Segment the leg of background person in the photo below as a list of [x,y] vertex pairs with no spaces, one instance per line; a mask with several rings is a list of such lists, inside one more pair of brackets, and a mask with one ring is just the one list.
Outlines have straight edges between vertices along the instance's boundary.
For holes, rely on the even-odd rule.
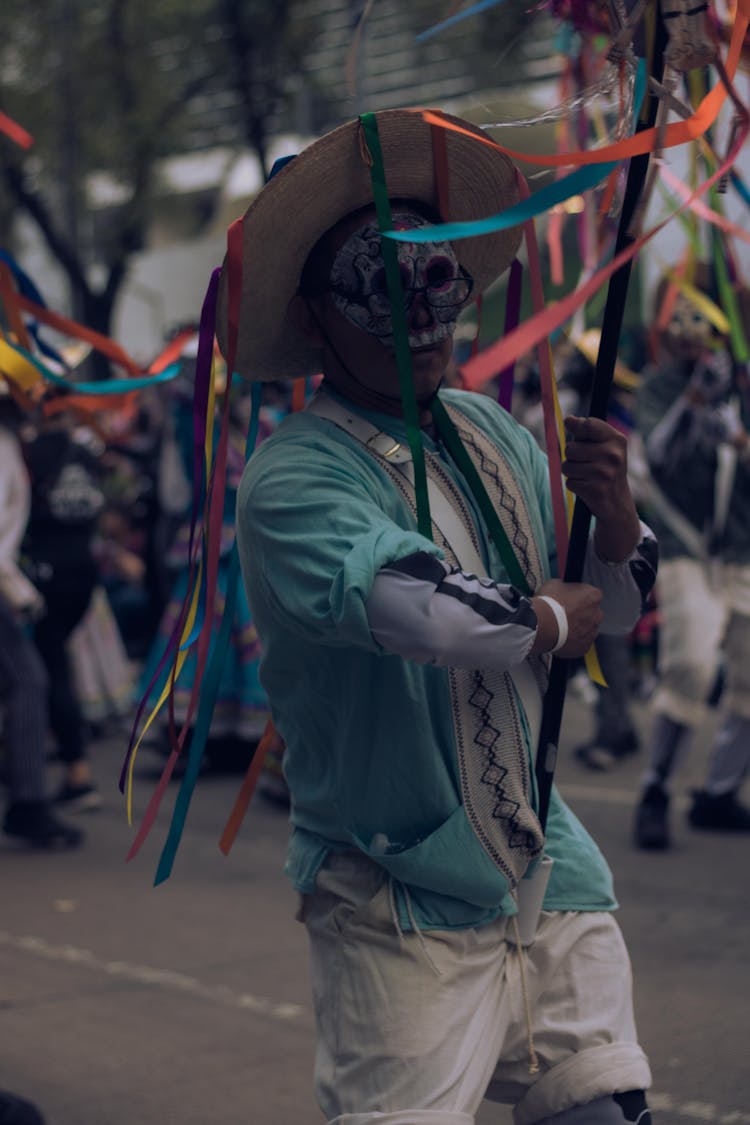
[[693,804],[688,814],[689,823],[695,828],[700,828],[748,832],[750,828],[750,809],[739,802],[738,795],[741,786],[750,769],[750,614],[735,612],[730,618],[725,638],[726,682],[723,700],[724,713],[714,742],[704,787],[693,794]]
[[47,613],[35,627],[34,640],[45,663],[50,685],[49,704],[51,727],[58,744],[59,755],[65,766],[65,781],[57,799],[59,803],[73,810],[95,809],[102,802],[92,782],[90,767],[86,754],[86,724],[75,689],[67,647],[69,637],[83,617],[88,607],[93,589],[89,582],[79,583],[67,581],[63,583],[53,582],[39,586],[47,604]]
[[649,738],[649,765],[642,781],[642,790],[635,817],[634,836],[637,847],[654,850],[667,848],[670,843],[669,819],[669,785],[674,772],[686,755],[694,731],[704,720],[707,714],[706,703],[715,679],[721,640],[728,614],[722,592],[712,587],[705,567],[693,559],[674,559],[661,563],[659,581],[659,602],[661,610],[659,685],[653,699],[654,716]]
[[612,769],[623,758],[639,749],[638,739],[630,713],[631,685],[631,669],[630,644],[627,636],[610,636],[600,635],[596,643],[597,654],[608,687],[597,689],[596,718],[596,731],[592,740],[576,749],[575,756],[588,768],[601,771]]
[[0,599],[0,689],[5,707],[5,737],[7,764],[8,805],[2,827],[6,834],[34,843],[73,846],[82,840],[79,831],[57,820],[50,811],[46,788],[47,682],[43,664],[34,646],[5,604]]
[[42,661],[32,644],[3,602],[0,599],[0,684],[5,706],[5,723],[4,728],[7,756],[7,772],[8,788],[11,801],[42,801],[46,799],[46,772],[45,743],[47,731],[47,679]]

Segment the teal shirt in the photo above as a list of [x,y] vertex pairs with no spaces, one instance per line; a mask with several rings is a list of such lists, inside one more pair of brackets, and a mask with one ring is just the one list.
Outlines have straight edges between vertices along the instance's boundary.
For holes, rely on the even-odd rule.
[[[357,441],[327,421],[308,414],[294,414],[263,442],[247,464],[238,495],[237,534],[244,581],[263,652],[261,677],[277,728],[286,743],[284,769],[292,796],[292,831],[286,870],[297,890],[310,892],[327,851],[355,847],[372,856],[393,877],[403,928],[411,928],[410,913],[420,929],[478,925],[516,910],[507,882],[476,839],[462,807],[447,669],[410,662],[382,650],[371,635],[365,606],[376,574],[385,565],[419,550],[441,555],[440,549],[417,532],[413,515],[373,457]],[[595,844],[555,790],[548,819],[546,852],[555,859],[544,908],[559,910],[607,910],[615,907],[609,869]],[[446,390],[440,396],[463,411],[498,445],[524,489],[535,530],[553,573],[555,564],[547,463],[530,434],[486,396]],[[477,516],[488,574],[500,582],[508,581],[497,553]],[[425,433],[425,446],[437,454],[473,509],[473,499],[461,474],[440,446]],[[401,420],[359,411],[397,440],[407,440]]]

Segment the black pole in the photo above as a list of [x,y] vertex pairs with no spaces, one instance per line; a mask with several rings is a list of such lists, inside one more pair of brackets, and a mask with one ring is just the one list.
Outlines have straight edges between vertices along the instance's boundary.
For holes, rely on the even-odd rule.
[[[588,416],[604,419],[606,415],[621,331],[632,264],[632,258],[613,274],[609,282]],[[538,816],[543,829],[546,824],[557,756],[570,662],[553,656],[548,687],[545,697],[535,766],[538,791]],[[629,231],[646,179],[649,161],[649,153],[633,156],[629,167],[615,247],[615,256],[632,244],[634,240]],[[564,579],[570,582],[579,582],[582,576],[592,514],[581,498],[576,498],[573,515]],[[650,73],[660,82],[663,72],[663,56],[667,36],[658,6],[654,3],[656,18]],[[659,101],[654,94],[647,93],[646,113],[641,115],[636,133],[654,126]]]

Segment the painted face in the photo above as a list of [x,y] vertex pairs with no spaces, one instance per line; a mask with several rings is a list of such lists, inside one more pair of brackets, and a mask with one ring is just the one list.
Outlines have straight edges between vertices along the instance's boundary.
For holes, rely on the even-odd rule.
[[678,293],[676,297],[671,315],[666,327],[666,344],[675,355],[691,354],[702,349],[710,343],[712,336],[712,327],[710,322],[689,298],[683,293]]
[[[398,242],[397,251],[406,307],[410,348],[422,348],[438,343],[452,335],[459,313],[471,294],[472,278],[461,268],[450,243],[416,243]],[[385,347],[394,347],[394,339],[390,303],[380,243],[380,231],[376,224],[368,223],[350,235],[337,252],[331,269],[330,280],[334,304],[344,317],[357,327],[377,337]],[[415,213],[393,214],[394,229],[405,230],[430,225],[425,218]],[[422,294],[431,315],[423,324],[416,324],[411,314],[418,294]]]

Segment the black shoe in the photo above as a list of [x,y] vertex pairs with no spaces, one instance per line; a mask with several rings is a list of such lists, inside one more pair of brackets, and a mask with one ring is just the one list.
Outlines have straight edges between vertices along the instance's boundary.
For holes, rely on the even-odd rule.
[[69,812],[95,811],[101,807],[102,801],[99,791],[91,784],[75,786],[65,783],[55,797],[55,803]]
[[666,792],[657,785],[650,785],[643,794],[636,810],[634,836],[636,847],[648,850],[665,850],[671,845],[668,820],[669,798]]
[[598,772],[607,772],[617,767],[624,758],[636,753],[641,749],[636,733],[632,732],[612,742],[605,742],[601,740],[593,740],[576,748],[573,752],[576,759],[588,769]]
[[688,813],[688,822],[693,828],[732,832],[750,832],[750,810],[738,802],[735,791],[717,796],[703,790],[693,791],[693,803]]
[[3,832],[7,835],[26,842],[36,847],[55,848],[71,848],[79,845],[84,837],[80,830],[57,819],[51,811],[46,801],[26,801],[13,803],[7,809],[3,823]]
[[40,1112],[31,1102],[0,1089],[0,1125],[44,1125],[44,1120]]

